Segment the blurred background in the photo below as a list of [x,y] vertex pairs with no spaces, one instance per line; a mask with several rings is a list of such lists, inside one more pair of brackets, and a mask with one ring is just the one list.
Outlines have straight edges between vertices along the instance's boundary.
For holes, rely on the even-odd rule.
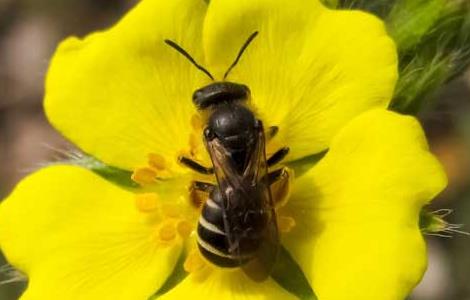
[[[43,83],[49,60],[58,42],[68,35],[82,36],[89,32],[107,27],[116,21],[136,1],[130,0],[0,0],[0,199],[4,198],[21,178],[44,163],[53,159],[57,153],[55,149],[70,149],[71,147],[46,121],[42,108]],[[450,223],[469,224],[464,230],[470,231],[470,72],[446,85],[439,93],[436,103],[419,116],[424,126],[433,151],[439,158],[446,168],[450,182],[448,189],[433,203],[434,209],[450,208],[455,211],[449,218]],[[428,271],[423,281],[412,296],[412,300],[470,300],[470,236],[457,234],[450,238],[428,236],[430,260]],[[0,300],[13,300],[18,298],[25,286],[25,283],[10,283],[0,285]],[[7,277],[0,273],[0,281],[4,281]],[[0,255],[0,266],[6,264]]]

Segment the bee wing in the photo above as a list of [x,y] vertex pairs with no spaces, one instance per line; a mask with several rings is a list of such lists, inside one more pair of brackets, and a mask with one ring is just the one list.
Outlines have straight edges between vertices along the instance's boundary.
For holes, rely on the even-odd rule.
[[[274,204],[267,179],[267,168],[265,148],[265,138],[263,129],[260,122],[257,139],[247,151],[248,160],[242,176],[238,173],[230,154],[217,138],[205,142],[212,161],[219,186],[223,196],[224,224],[230,254],[240,259],[240,265],[244,265],[243,269],[248,276],[258,281],[262,281],[268,277],[277,258],[279,250],[279,239]],[[257,247],[256,258],[245,264],[243,251],[247,249],[241,249],[239,241],[250,236],[250,224],[259,223],[258,219],[263,219],[263,230],[254,234],[254,244],[261,242]]]
[[[246,198],[250,191],[246,191],[242,176],[237,171],[230,154],[221,143],[219,139],[215,138],[209,141],[206,141],[206,145],[211,158],[214,170],[223,199],[222,205],[224,225],[224,232],[226,236],[227,249],[229,249],[229,254],[235,257],[239,257],[242,261],[242,257],[238,250],[238,242],[240,238],[240,233],[232,229],[237,228],[242,228],[243,226],[234,215],[236,211],[240,211],[244,204],[239,201]],[[240,265],[243,263],[240,260]]]
[[[225,196],[230,196],[226,194],[228,192],[242,188],[243,184],[243,178],[237,173],[236,168],[230,154],[221,143],[217,137],[212,140],[206,142],[207,148],[209,152],[212,162],[214,169],[215,174],[221,191],[226,191]],[[226,202],[229,202],[230,198],[225,198]],[[228,203],[224,203],[224,206],[228,205]]]
[[250,160],[244,173],[244,177],[257,184],[259,190],[262,194],[261,200],[264,199],[263,208],[267,216],[267,224],[262,234],[261,244],[257,253],[256,258],[243,266],[243,269],[249,277],[256,281],[263,281],[270,275],[278,256],[280,248],[280,244],[275,207],[268,181],[268,171],[266,153],[265,136],[263,127],[260,121],[257,142]]

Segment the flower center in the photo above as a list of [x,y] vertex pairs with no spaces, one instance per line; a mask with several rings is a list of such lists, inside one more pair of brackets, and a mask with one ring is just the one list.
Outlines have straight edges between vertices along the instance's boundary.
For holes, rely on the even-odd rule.
[[[228,235],[225,222],[222,222],[227,214],[236,214],[240,220],[235,222],[242,231],[247,230],[236,244],[240,243],[240,249],[243,249],[244,240],[252,242],[250,237],[242,237],[255,229],[261,232],[276,223],[279,235],[290,232],[296,225],[295,219],[282,213],[280,209],[286,204],[290,194],[293,172],[288,168],[279,164],[288,152],[286,147],[273,147],[277,144],[272,141],[277,132],[277,127],[270,127],[266,133],[267,173],[258,178],[259,169],[249,171],[258,183],[254,185],[245,179],[247,170],[240,174],[235,169],[231,175],[236,178],[225,178],[225,180],[234,180],[239,185],[249,184],[245,187],[235,185],[228,189],[245,190],[248,194],[242,197],[240,205],[248,205],[244,211],[242,206],[236,212],[225,208],[223,199],[228,191],[223,184],[219,185],[214,174],[221,168],[228,167],[223,165],[212,165],[202,137],[203,123],[199,115],[195,115],[190,121],[192,130],[188,138],[188,148],[181,150],[177,159],[168,162],[163,156],[153,153],[149,154],[147,166],[135,169],[132,179],[148,190],[158,189],[157,181],[170,181],[177,177],[183,177],[190,183],[184,198],[189,209],[176,205],[164,204],[155,192],[136,195],[136,206],[139,211],[148,215],[155,229],[155,236],[159,245],[166,246],[171,245],[178,241],[194,237],[193,249],[188,256],[184,266],[186,272],[197,273],[211,265],[236,267],[251,259],[257,252],[243,254],[243,260],[234,256],[242,250],[231,250],[235,245],[232,241],[226,240],[226,249],[216,243],[220,243],[220,235]],[[259,221],[270,215],[271,208],[265,204],[271,202],[276,212],[275,220],[270,217],[263,221]],[[183,169],[170,165],[178,160]],[[259,160],[263,165],[261,157],[248,157],[255,162]],[[246,196],[254,198],[247,203]],[[253,233],[258,236],[265,236],[259,233]],[[272,199],[263,199],[271,195]],[[263,191],[269,187],[268,193]]]
[[147,186],[156,183],[157,179],[161,179],[168,178],[172,177],[173,174],[167,166],[167,163],[164,157],[158,154],[150,153],[148,156],[148,166],[142,167],[135,169],[132,175],[131,179],[142,186]]
[[205,149],[202,137],[203,124],[201,118],[197,113],[191,118],[190,123],[192,130],[188,138],[188,147],[185,149],[181,149],[175,156],[168,159],[157,153],[150,153],[147,157],[147,165],[135,169],[132,175],[132,180],[144,187],[155,184],[158,180],[162,180],[176,177],[181,175],[182,165],[177,163],[184,157],[196,161],[200,161],[205,163],[209,163],[210,159]]
[[141,212],[147,215],[148,218],[155,227],[155,237],[158,244],[162,246],[168,246],[172,245],[179,240],[186,240],[191,234],[193,230],[192,222],[184,215],[177,205],[171,204],[165,204],[161,201],[156,193],[143,193],[135,195],[135,204],[137,209]]

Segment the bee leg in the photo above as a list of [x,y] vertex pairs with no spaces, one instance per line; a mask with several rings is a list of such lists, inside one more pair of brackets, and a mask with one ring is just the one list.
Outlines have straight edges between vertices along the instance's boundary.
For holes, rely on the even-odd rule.
[[274,201],[275,207],[282,207],[287,201],[289,197],[291,190],[291,175],[288,170],[288,168],[282,168],[267,174],[267,181],[271,189],[272,194]]
[[270,127],[269,127],[266,133],[266,137],[267,141],[268,141],[275,137],[279,130],[278,126],[272,126]]
[[202,205],[207,199],[209,194],[212,192],[215,187],[213,184],[204,182],[196,181],[194,181],[190,187],[190,191],[189,196],[191,202],[195,207],[200,208]]
[[208,193],[210,193],[215,187],[215,185],[211,183],[202,182],[198,181],[194,181],[192,185],[192,189],[203,192]]
[[214,172],[213,168],[209,168],[201,165],[197,162],[191,159],[184,156],[180,156],[178,159],[179,162],[185,166],[196,172],[206,175],[209,175],[214,173]]
[[280,181],[288,177],[289,175],[285,168],[280,168],[282,169],[279,169],[267,174],[267,180],[269,185],[271,186],[271,185]]
[[268,168],[269,167],[273,166],[283,160],[289,152],[290,149],[287,147],[283,147],[273,154],[267,161]]

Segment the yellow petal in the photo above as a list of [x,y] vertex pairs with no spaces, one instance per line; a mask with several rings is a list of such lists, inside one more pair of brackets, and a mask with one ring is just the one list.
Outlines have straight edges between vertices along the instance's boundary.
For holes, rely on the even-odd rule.
[[87,153],[92,154],[108,164],[130,170],[147,164],[147,155],[153,152],[176,161],[177,154],[188,147],[190,133],[192,129],[190,120],[194,110],[191,99],[193,91],[209,80],[176,51],[164,43],[165,39],[173,40],[182,46],[197,60],[202,61],[201,37],[202,23],[206,8],[203,0],[178,0],[172,1],[146,0],[141,2],[116,25],[107,31],[93,34],[83,39],[69,38],[61,44],[53,58],[47,78],[46,88],[45,107],[48,118],[55,127]]
[[66,166],[55,166],[43,169],[23,180],[12,193],[0,206],[0,246],[11,264],[27,274],[29,278],[28,288],[21,299],[138,299],[147,300],[163,283],[171,272],[180,252],[181,245],[177,243],[168,247],[158,247],[156,241],[156,232],[143,213],[139,212],[135,206],[135,195],[112,185],[91,172],[78,167]]
[[332,138],[338,130],[355,116],[373,107],[386,108],[391,98],[397,77],[397,56],[394,43],[387,35],[382,21],[364,12],[328,10],[316,0],[294,0],[287,3],[277,0],[212,0],[204,24],[204,46],[209,66],[220,78],[234,59],[237,53],[250,34],[259,30],[259,36],[254,40],[230,75],[228,80],[247,84],[251,90],[253,104],[266,124],[279,126],[278,143],[291,147],[290,160],[319,152],[328,147]]
[[295,182],[292,197],[286,208],[297,221],[297,225],[286,237],[286,246],[301,265],[319,298],[331,300],[356,299],[367,300],[395,300],[404,299],[421,278],[426,266],[426,256],[425,245],[418,226],[420,208],[438,194],[446,186],[446,177],[439,162],[429,151],[423,132],[418,122],[413,118],[382,110],[372,110],[351,121],[333,140],[329,153],[311,170]]
[[236,300],[240,299],[249,300],[259,300],[263,299],[270,300],[287,300],[296,298],[284,290],[271,279],[261,283],[255,282],[250,279],[240,270],[229,270],[215,269],[207,277],[203,278],[190,275],[172,290],[158,299],[167,300],[177,300],[189,298],[193,300],[221,299],[226,300]]

